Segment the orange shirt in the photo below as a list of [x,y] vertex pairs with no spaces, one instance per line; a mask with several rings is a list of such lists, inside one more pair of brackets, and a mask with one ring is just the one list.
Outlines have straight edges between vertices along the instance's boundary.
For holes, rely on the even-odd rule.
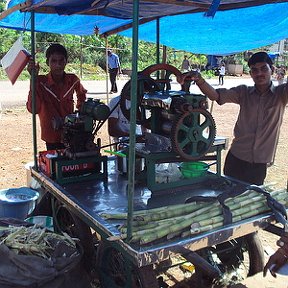
[[[77,99],[76,108],[79,109],[86,98],[86,93],[87,91],[82,85],[79,78],[74,74],[69,74],[65,73],[64,78],[64,82],[60,85],[54,82],[50,73],[49,74],[37,76],[35,91],[36,105],[36,109],[35,113],[39,115],[41,130],[41,139],[46,142],[51,143],[57,143],[61,142],[61,130],[54,130],[52,126],[52,119],[61,117],[64,121],[65,116],[74,112],[74,101],[73,97],[75,92]],[[32,93],[30,88],[27,102],[26,104],[28,111],[32,113]]]

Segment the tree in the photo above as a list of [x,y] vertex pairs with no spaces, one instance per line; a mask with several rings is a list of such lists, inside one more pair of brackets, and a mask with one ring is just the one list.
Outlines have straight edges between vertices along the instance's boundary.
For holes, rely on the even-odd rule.
[[6,2],[7,1],[1,0],[0,1],[0,12],[4,11],[5,10]]

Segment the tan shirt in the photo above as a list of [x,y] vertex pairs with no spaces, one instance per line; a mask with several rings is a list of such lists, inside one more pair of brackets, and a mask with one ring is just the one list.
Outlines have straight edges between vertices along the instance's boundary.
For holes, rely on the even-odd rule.
[[288,101],[288,85],[285,84],[274,87],[272,83],[270,89],[262,94],[255,87],[249,87],[245,85],[241,85],[230,89],[221,88],[216,90],[219,95],[218,104],[222,105],[226,103],[232,103],[239,104],[240,109],[237,121],[234,128],[234,138],[230,150],[234,156],[242,160],[252,163],[269,163],[273,162],[275,154],[281,126],[286,105]]

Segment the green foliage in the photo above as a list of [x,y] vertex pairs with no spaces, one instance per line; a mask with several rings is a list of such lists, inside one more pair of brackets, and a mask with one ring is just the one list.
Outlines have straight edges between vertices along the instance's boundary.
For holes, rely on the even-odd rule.
[[215,74],[213,70],[204,70],[200,72],[202,73],[201,74],[203,78],[210,79],[216,76],[215,75]]
[[[68,54],[68,60],[67,71],[75,73],[81,77],[87,79],[91,79],[102,78],[106,70],[106,39],[94,35],[88,36],[65,35],[46,33],[36,33],[36,61],[40,63],[41,68],[40,73],[48,73],[48,68],[46,64],[45,53],[48,46],[52,43],[58,43],[62,44],[67,48]],[[117,35],[108,36],[107,43],[108,47],[113,49],[119,56],[122,69],[132,69],[132,39]],[[187,55],[193,69],[205,70],[205,66],[207,62],[206,55],[200,55],[174,49],[167,47],[166,63],[171,64],[180,70],[184,55]],[[24,47],[31,52],[31,36],[30,32],[15,31],[11,29],[0,29],[0,59],[4,56],[21,34],[23,38]],[[155,44],[139,41],[138,50],[138,72],[149,66],[157,63],[157,48]],[[246,62],[243,53],[227,57],[225,62],[233,61],[244,65],[244,71],[246,71]],[[4,9],[6,1],[0,0],[0,11]],[[19,79],[27,79],[28,75],[24,70]],[[0,80],[7,77],[0,68]],[[161,49],[159,59],[162,63],[163,53]],[[208,77],[212,77],[210,72],[204,72]]]
[[1,42],[0,49],[0,60],[4,56],[13,44],[18,38],[20,34],[17,32],[13,30],[4,29],[0,28],[0,44]]
[[6,2],[6,0],[0,0],[0,13],[5,10]]

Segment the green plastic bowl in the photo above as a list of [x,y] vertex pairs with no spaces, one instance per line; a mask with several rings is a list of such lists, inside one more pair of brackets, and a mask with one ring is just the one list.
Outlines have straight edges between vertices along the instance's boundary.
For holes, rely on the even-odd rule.
[[205,176],[209,167],[210,166],[206,163],[202,162],[184,162],[180,164],[180,170],[184,178],[195,178]]

